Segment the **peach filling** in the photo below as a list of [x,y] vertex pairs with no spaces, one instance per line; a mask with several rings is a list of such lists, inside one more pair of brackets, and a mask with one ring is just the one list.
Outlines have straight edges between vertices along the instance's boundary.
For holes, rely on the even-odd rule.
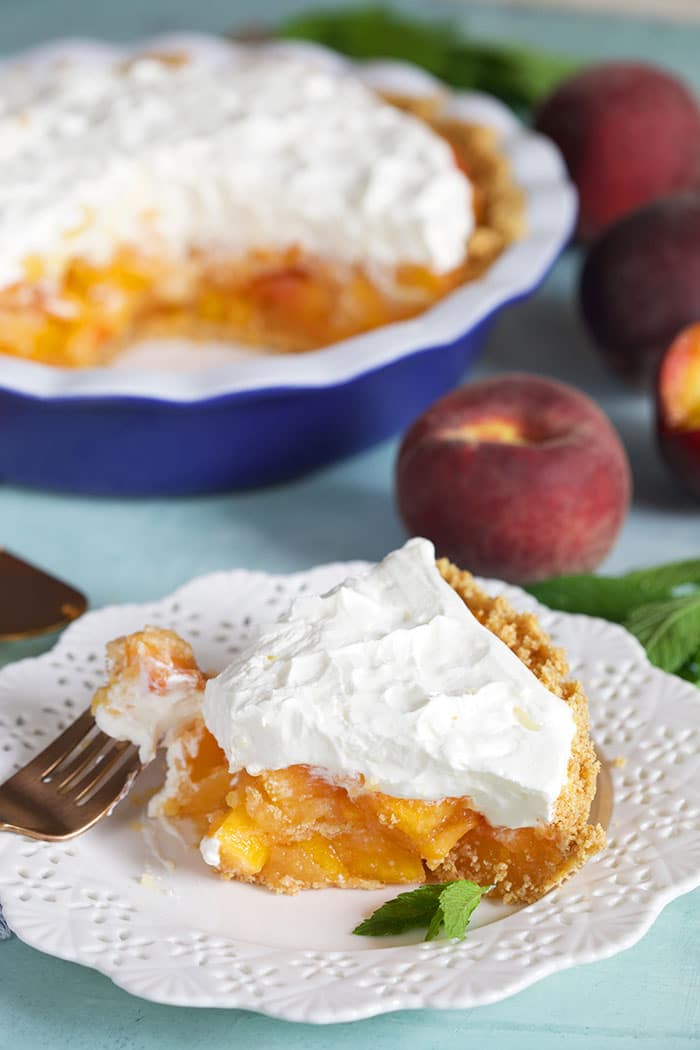
[[[302,889],[332,886],[367,888],[388,884],[471,878],[482,884],[496,884],[496,893],[508,900],[533,900],[578,867],[586,857],[602,847],[603,830],[585,824],[597,770],[592,761],[574,770],[586,809],[572,819],[517,829],[492,826],[465,797],[428,801],[399,798],[368,789],[360,775],[335,784],[307,766],[298,765],[253,775],[243,771],[231,775],[224,752],[206,728],[195,699],[203,692],[206,676],[199,670],[190,646],[173,632],[152,627],[108,643],[110,679],[94,696],[93,709],[117,715],[139,704],[145,695],[191,699],[189,710],[167,741],[169,774],[164,789],[154,801],[156,813],[193,831],[198,839],[213,837],[219,846],[218,870],[226,877],[256,882],[278,892],[292,893]],[[540,655],[540,640],[532,636],[529,652]]]
[[225,877],[254,881],[280,892],[327,886],[368,887],[454,878],[454,872],[438,870],[456,847],[461,855],[460,877],[473,877],[484,882],[495,882],[506,864],[514,887],[563,871],[567,865],[567,849],[552,826],[516,829],[495,828],[471,808],[468,798],[449,798],[434,802],[403,799],[365,790],[360,777],[349,787],[333,784],[302,764],[253,776],[245,771],[230,775],[224,753],[200,722],[192,731],[196,745],[186,747],[180,787],[176,795],[165,800],[162,811],[167,818],[188,821],[199,836],[215,837],[219,846],[219,869]]
[[465,251],[464,263],[448,273],[438,274],[424,267],[404,265],[378,279],[367,268],[309,256],[297,248],[251,252],[240,258],[205,256],[193,250],[188,260],[173,260],[158,251],[151,216],[143,214],[143,246],[116,246],[112,259],[105,265],[94,265],[81,258],[72,258],[58,278],[52,274],[47,260],[37,256],[25,260],[25,279],[0,291],[0,352],[55,366],[87,367],[105,364],[129,343],[152,336],[175,336],[191,340],[223,340],[279,352],[305,352],[423,312],[461,284],[480,277],[509,242],[521,234],[523,209],[521,196],[489,130],[440,117],[438,100],[387,99],[430,124],[451,145],[457,164],[471,179],[477,227]]
[[418,313],[462,281],[461,270],[440,276],[420,267],[401,267],[382,288],[360,266],[344,266],[311,258],[294,249],[277,252],[254,252],[240,259],[212,261],[193,253],[187,261],[173,261],[122,247],[107,265],[97,266],[76,258],[69,264],[57,287],[42,283],[42,259],[28,262],[28,283],[17,284],[0,292],[0,351],[51,365],[83,367],[107,362],[123,345],[143,337],[176,335],[191,339],[217,338],[288,352],[309,350]]
[[357,791],[331,783],[302,764],[253,776],[244,771],[230,776],[224,755],[211,735],[202,728],[197,749],[186,758],[186,775],[176,797],[165,801],[163,813],[170,818],[191,820],[199,835],[215,836],[219,843],[221,873],[232,878],[253,877],[276,890],[288,890],[298,885],[313,886],[353,884],[367,886],[425,881],[427,871],[437,868],[456,843],[482,819],[470,808],[468,799],[452,798],[434,802],[396,798],[363,789],[361,777],[357,779]]

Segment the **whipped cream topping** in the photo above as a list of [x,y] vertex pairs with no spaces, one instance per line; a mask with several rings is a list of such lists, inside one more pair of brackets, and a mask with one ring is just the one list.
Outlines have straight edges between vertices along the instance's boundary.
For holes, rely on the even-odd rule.
[[221,845],[219,840],[215,834],[210,836],[206,836],[201,840],[199,848],[202,857],[206,864],[212,867],[218,868],[221,863]]
[[183,725],[200,713],[202,697],[200,676],[195,672],[167,667],[167,688],[155,691],[147,668],[143,667],[138,678],[131,677],[111,684],[107,696],[102,700],[98,692],[93,707],[94,719],[101,730],[116,739],[129,741],[138,747],[141,761],[146,763],[153,759],[158,748],[170,742],[170,738],[177,735]]
[[245,767],[251,774],[306,763],[331,779],[349,784],[360,774],[367,788],[400,797],[430,800],[467,795],[492,824],[513,827],[531,826],[552,819],[554,805],[565,783],[575,725],[567,703],[548,691],[504,643],[482,626],[438,571],[431,542],[414,538],[360,578],[351,579],[322,596],[301,596],[277,624],[261,633],[222,674],[207,683],[203,707],[205,722],[227,755],[232,772]]
[[99,264],[110,260],[116,245],[132,244],[146,251],[177,257],[198,248],[238,255],[250,250],[298,245],[316,255],[383,268],[413,262],[443,273],[462,262],[473,223],[471,188],[446,142],[421,121],[385,103],[353,76],[320,68],[312,60],[233,48],[230,59],[215,63],[197,57],[178,67],[145,56],[126,66],[106,59],[7,67],[0,74],[0,287],[23,278],[26,258],[39,255],[48,269],[47,279],[60,275],[68,259],[81,257]]

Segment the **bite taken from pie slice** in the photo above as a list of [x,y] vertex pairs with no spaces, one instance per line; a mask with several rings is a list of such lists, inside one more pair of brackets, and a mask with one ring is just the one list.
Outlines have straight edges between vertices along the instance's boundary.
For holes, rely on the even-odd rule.
[[468,574],[446,561],[435,562],[432,544],[416,538],[359,577],[349,579],[323,596],[302,595],[278,622],[260,631],[221,674],[208,677],[199,670],[190,646],[172,632],[151,627],[108,646],[109,679],[93,700],[97,723],[111,735],[136,742],[147,760],[160,745],[166,748],[167,774],[163,787],[150,803],[150,815],[171,822],[198,842],[203,860],[224,877],[255,883],[284,894],[327,886],[365,888],[466,878],[488,886],[506,902],[531,902],[565,879],[605,845],[603,828],[588,823],[599,768],[589,734],[587,702],[579,684],[567,678],[568,665],[531,613],[517,614],[505,599],[489,597]]

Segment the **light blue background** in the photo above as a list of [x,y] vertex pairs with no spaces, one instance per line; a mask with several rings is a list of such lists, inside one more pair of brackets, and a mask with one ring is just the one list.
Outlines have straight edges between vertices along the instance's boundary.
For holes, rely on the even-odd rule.
[[[670,905],[640,944],[611,960],[556,975],[503,1003],[466,1012],[405,1012],[354,1024],[322,1029],[285,1024],[237,1011],[180,1009],[158,1006],[130,997],[97,973],[41,955],[15,940],[0,945],[0,1050],[35,1050],[43,1046],[61,1050],[258,1047],[263,1050],[336,1047],[340,1050],[405,1046],[411,1050],[481,1048],[544,1050],[688,1048],[700,1042],[700,891]],[[0,488],[0,542],[84,588],[94,605],[159,597],[191,577],[217,568],[244,567],[288,571],[326,560],[378,557],[402,541],[403,533],[392,503],[392,468],[397,444],[393,442],[305,481],[254,493],[139,502],[59,496]],[[605,567],[615,570],[700,552],[700,510],[676,490],[659,461],[651,437],[651,405],[610,380],[580,327],[574,297],[579,258],[571,251],[535,298],[505,315],[491,339],[479,374],[515,368],[562,377],[590,392],[611,415],[627,444],[635,475],[635,506]],[[1,0],[0,5],[0,49],[8,51],[59,35],[104,35],[118,40],[173,29],[225,30],[264,17],[271,19],[303,6],[292,2],[157,0],[103,4],[88,0]],[[700,88],[700,28],[479,7],[462,14],[462,4],[430,4],[430,12],[457,15],[478,34],[542,44],[584,57],[626,55],[647,57],[675,68]],[[47,640],[0,648],[0,662],[43,650]],[[426,3],[403,6],[427,11]]]

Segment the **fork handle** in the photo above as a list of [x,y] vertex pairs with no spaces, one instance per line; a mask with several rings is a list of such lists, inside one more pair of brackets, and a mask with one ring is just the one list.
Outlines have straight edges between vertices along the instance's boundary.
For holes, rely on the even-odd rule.
[[17,790],[12,778],[0,786],[0,832],[10,832],[27,836],[34,839],[43,840],[55,840],[57,836],[46,833],[39,816],[40,812],[32,802],[31,798]]
[[54,835],[36,829],[10,824],[0,820],[0,832],[8,832],[22,835],[31,839],[41,841],[49,841],[58,842],[73,836],[64,834]]
[[0,832],[9,832],[23,834],[27,834],[24,829],[12,824],[3,822],[4,821],[0,820]]

